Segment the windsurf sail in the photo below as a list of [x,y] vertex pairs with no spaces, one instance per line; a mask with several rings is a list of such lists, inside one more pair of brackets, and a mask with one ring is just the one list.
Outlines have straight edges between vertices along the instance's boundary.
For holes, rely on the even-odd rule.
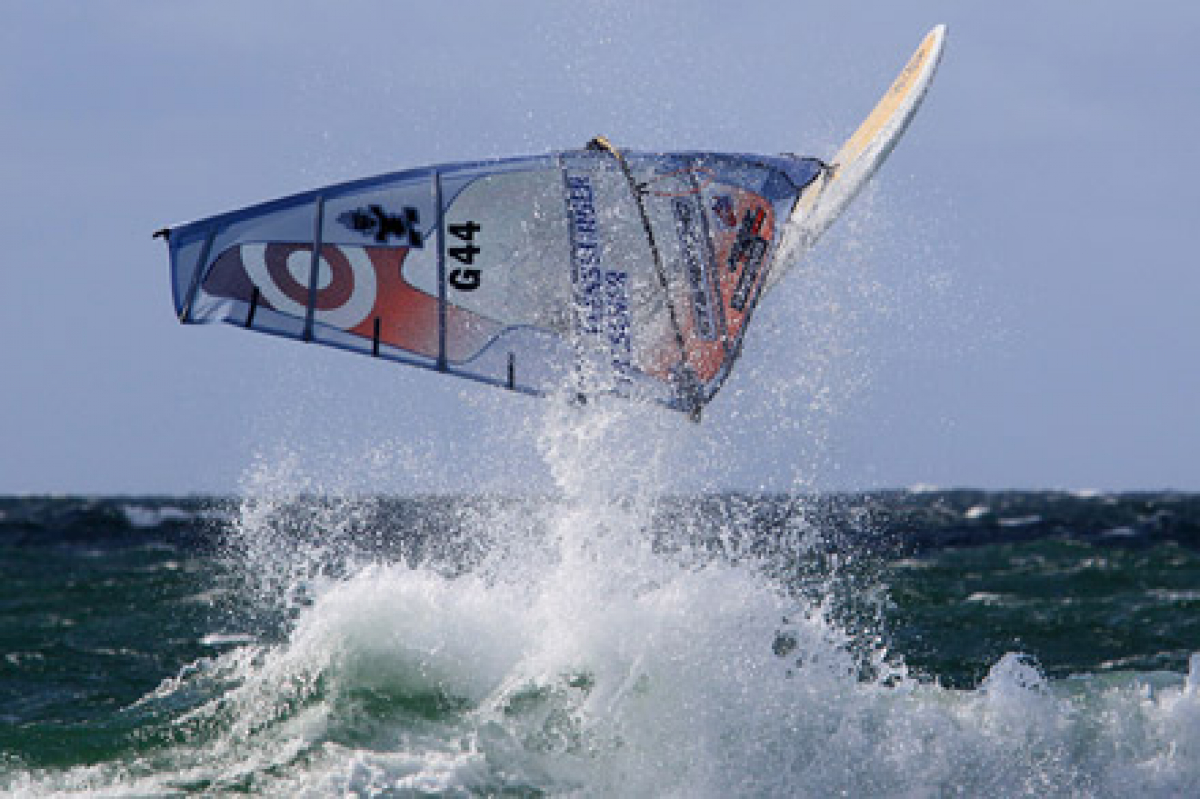
[[776,254],[784,224],[802,191],[823,172],[817,159],[699,152],[666,153],[621,151],[599,138],[584,148],[528,157],[433,166],[333,185],[162,230],[169,244],[175,309],[183,324],[220,322],[433,370],[535,395],[564,392],[580,397],[608,394],[650,400],[697,417],[729,375]]

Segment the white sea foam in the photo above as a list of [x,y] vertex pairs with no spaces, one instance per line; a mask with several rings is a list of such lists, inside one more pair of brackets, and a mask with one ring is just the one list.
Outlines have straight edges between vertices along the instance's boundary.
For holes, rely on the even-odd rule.
[[1032,514],[1027,516],[1004,518],[999,519],[999,526],[1008,528],[1017,527],[1024,527],[1034,525],[1042,521],[1041,515]]
[[253,635],[242,633],[211,633],[202,637],[199,642],[203,646],[219,647],[235,645],[242,645],[255,643],[256,639]]
[[983,518],[991,513],[991,509],[987,506],[981,505],[976,505],[969,508],[964,514],[964,518],[971,520],[977,520]]
[[159,526],[166,522],[177,521],[188,521],[194,518],[196,514],[177,507],[170,506],[154,507],[136,504],[127,504],[121,507],[129,524],[135,528],[150,528]]
[[796,602],[750,569],[720,564],[684,567],[663,560],[626,585],[562,572],[531,581],[468,575],[450,578],[419,568],[375,565],[325,587],[278,646],[244,646],[205,663],[164,693],[167,699],[205,679],[227,684],[213,698],[173,724],[186,741],[150,761],[82,768],[63,774],[27,774],[5,786],[14,793],[163,793],[188,784],[248,788],[274,795],[489,793],[509,789],[589,796],[926,796],[960,792],[965,795],[1188,796],[1200,786],[1200,661],[1186,680],[1180,675],[1127,675],[1049,681],[1027,657],[1005,655],[976,690],[948,690],[892,670],[886,678],[861,679],[842,633],[820,608]]
[[[587,796],[1187,796],[1200,793],[1200,658],[1193,659],[1191,674],[1113,674],[1050,681],[1033,660],[1015,653],[1002,657],[975,690],[953,690],[908,675],[900,659],[876,645],[865,671],[848,634],[834,622],[832,600],[804,600],[789,593],[738,546],[739,528],[713,531],[732,557],[699,558],[656,551],[645,538],[656,476],[671,430],[638,437],[606,415],[561,407],[563,431],[546,433],[541,447],[562,494],[536,508],[498,505],[475,522],[496,546],[474,569],[456,575],[434,565],[371,562],[336,553],[340,572],[322,571],[316,546],[287,547],[287,516],[262,495],[246,503],[238,535],[260,535],[260,547],[241,550],[254,567],[281,560],[266,583],[296,597],[290,624],[276,643],[246,643],[194,664],[139,704],[169,714],[169,742],[153,755],[55,773],[11,773],[0,785],[15,795],[72,794],[139,795],[191,790],[289,795],[471,795],[503,792]],[[314,525],[332,524],[331,547],[346,547],[355,504],[349,497],[308,520]]]

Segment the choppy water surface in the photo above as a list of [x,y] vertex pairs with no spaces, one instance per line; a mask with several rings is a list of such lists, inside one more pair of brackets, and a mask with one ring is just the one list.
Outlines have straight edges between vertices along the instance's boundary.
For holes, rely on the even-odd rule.
[[548,500],[504,500],[446,496],[417,499],[278,495],[223,499],[8,499],[0,503],[0,787],[12,794],[201,792],[561,795],[982,795],[1192,795],[1200,784],[1200,665],[1188,666],[1198,640],[1200,502],[1186,495],[1091,496],[934,492],[822,497],[613,497],[585,489]]

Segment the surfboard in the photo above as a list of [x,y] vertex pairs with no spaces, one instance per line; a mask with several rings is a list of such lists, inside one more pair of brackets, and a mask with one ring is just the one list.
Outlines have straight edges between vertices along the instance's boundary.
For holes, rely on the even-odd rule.
[[766,279],[766,288],[771,289],[806,254],[861,190],[891,153],[919,108],[933,80],[945,46],[946,25],[938,25],[928,33],[880,101],[827,165],[820,177],[801,192],[784,226],[773,269]]

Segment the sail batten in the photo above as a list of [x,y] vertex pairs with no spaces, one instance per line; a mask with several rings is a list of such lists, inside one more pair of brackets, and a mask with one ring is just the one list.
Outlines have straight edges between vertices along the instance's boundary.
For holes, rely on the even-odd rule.
[[434,230],[436,234],[437,258],[438,316],[438,354],[437,369],[443,372],[447,370],[446,347],[447,329],[446,325],[447,315],[446,252],[441,171],[434,169],[432,182],[434,202],[434,207],[437,212],[437,218]]

